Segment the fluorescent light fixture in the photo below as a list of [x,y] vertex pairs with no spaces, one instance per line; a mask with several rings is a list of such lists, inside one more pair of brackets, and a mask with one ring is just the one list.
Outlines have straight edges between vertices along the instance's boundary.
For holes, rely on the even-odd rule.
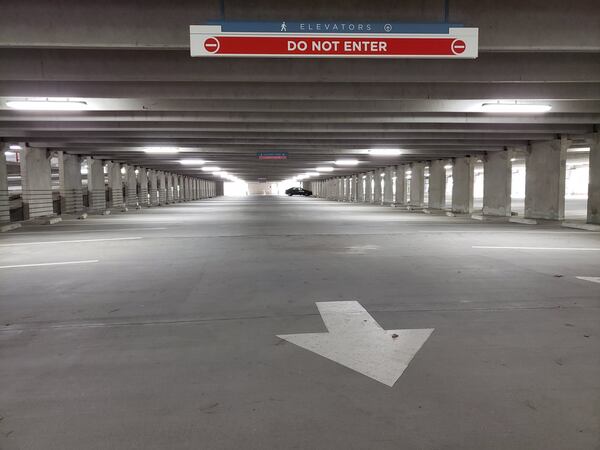
[[451,169],[454,167],[450,164],[448,164],[444,166],[444,169]]
[[184,160],[180,160],[180,164],[185,165],[201,165],[205,164],[206,161],[202,159],[182,159]]
[[360,161],[356,159],[339,159],[335,161],[336,166],[337,165],[344,166],[353,166],[358,165]]
[[9,149],[12,150],[20,150],[23,148],[19,145],[15,144],[11,144],[10,146],[9,144]]
[[413,173],[411,172],[413,171],[409,170],[405,172],[406,175],[410,175]]
[[56,110],[54,111],[73,110],[84,110],[89,108],[85,101],[65,99],[42,98],[44,99],[31,99],[7,101],[6,105],[10,108],[21,110],[42,110],[49,111]]
[[582,147],[578,148],[569,148],[567,151],[567,152],[572,153],[586,153],[590,152],[590,147]]
[[315,169],[318,172],[330,172],[334,171],[334,168],[326,166],[320,166]]
[[221,167],[213,166],[206,166],[201,168],[203,169],[201,170],[208,172],[213,172],[222,170],[219,168]]
[[381,148],[379,149],[369,149],[368,153],[373,156],[396,156],[401,154],[401,149]]
[[310,171],[312,172],[307,172],[303,174],[303,176],[308,177],[314,176],[318,176],[322,175],[320,173],[315,171]]
[[151,154],[166,154],[179,153],[179,148],[175,147],[146,147],[145,149],[144,147],[144,152]]
[[481,111],[491,113],[530,113],[528,114],[537,113],[545,113],[551,110],[551,105],[543,104],[520,103],[514,102],[499,102],[495,103],[485,103],[481,105]]
[[518,161],[517,160],[517,158],[514,158],[514,157],[509,160],[512,162]]
[[5,156],[14,156],[15,154],[15,152],[6,151],[5,153],[4,151]]

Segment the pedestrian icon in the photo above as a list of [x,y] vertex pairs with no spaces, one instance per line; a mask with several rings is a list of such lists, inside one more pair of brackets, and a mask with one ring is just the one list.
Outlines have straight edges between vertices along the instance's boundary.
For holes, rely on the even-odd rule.
[[287,26],[285,21],[283,21],[281,25],[281,27],[280,31],[283,32],[287,31]]

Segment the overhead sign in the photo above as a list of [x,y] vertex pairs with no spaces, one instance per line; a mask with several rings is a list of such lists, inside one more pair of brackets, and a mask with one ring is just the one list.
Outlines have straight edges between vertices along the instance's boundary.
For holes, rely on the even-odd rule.
[[288,153],[286,152],[259,152],[258,151],[257,156],[259,160],[284,160],[288,158]]
[[415,355],[435,330],[426,329],[384,330],[362,306],[358,301],[339,301],[337,302],[321,302],[315,303],[329,332],[282,335],[278,337],[322,356],[391,387],[403,373]]
[[190,25],[190,45],[192,57],[311,57],[374,58],[476,58],[478,54],[478,29],[449,24],[352,23],[340,22],[222,22],[205,25]]

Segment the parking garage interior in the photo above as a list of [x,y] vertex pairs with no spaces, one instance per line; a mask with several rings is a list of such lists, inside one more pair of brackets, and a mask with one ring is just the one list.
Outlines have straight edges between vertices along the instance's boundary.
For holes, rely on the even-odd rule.
[[[238,0],[176,1],[4,0],[0,10],[0,449],[598,449],[600,438],[600,7],[596,1],[487,0],[242,2]],[[451,50],[415,46],[419,39],[442,39]],[[314,54],[298,54],[301,39],[319,43]],[[360,42],[372,44],[323,49],[323,42]],[[289,47],[252,47],[284,37]],[[289,188],[303,188],[306,196],[289,195]],[[235,38],[249,42],[233,52]]]

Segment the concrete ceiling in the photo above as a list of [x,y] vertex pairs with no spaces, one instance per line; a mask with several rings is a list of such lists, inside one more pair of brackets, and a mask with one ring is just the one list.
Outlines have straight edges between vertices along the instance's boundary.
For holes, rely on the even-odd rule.
[[[4,0],[0,17],[0,140],[107,158],[185,173],[198,173],[197,169],[181,166],[177,161],[183,157],[201,157],[248,181],[264,177],[273,180],[287,178],[347,155],[361,159],[360,171],[402,162],[489,152],[565,135],[577,142],[600,125],[600,3],[594,1],[449,0],[449,21],[480,28],[480,58],[471,60],[211,59],[190,58],[188,47],[188,26],[221,17],[221,1],[165,1]],[[407,1],[304,1],[293,4],[272,0],[247,2],[224,0],[226,20],[327,20],[439,22],[443,19],[445,0]],[[72,97],[86,99],[91,109],[85,112],[17,112],[6,107],[6,100],[24,97]],[[535,116],[482,114],[478,108],[484,102],[502,100],[526,100],[552,105],[551,113]],[[379,147],[404,149],[400,157],[382,159],[369,156],[365,150]],[[147,155],[141,148],[158,145],[182,147],[179,155]],[[290,159],[284,161],[258,161],[256,151],[287,151]],[[354,167],[333,172],[342,175],[356,171]]]

